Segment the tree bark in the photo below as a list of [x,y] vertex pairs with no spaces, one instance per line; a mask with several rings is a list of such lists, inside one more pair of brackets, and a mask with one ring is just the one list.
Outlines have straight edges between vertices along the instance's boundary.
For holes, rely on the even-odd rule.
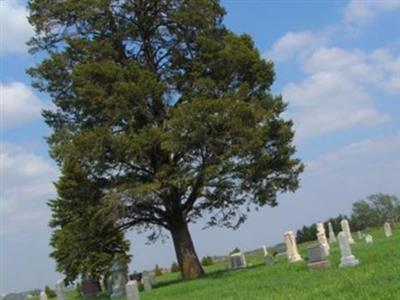
[[171,229],[171,234],[173,239],[176,255],[182,276],[183,279],[192,279],[197,278],[204,275],[204,271],[196,253],[190,233],[188,227],[187,223],[183,223]]

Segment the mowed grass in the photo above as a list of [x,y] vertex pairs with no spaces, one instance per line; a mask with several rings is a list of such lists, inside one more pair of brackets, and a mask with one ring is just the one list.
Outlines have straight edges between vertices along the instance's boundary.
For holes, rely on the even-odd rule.
[[[375,300],[400,300],[400,229],[398,228],[393,231],[393,236],[389,238],[384,237],[383,229],[376,229],[368,232],[374,237],[374,243],[370,244],[357,240],[356,234],[352,235],[357,243],[352,246],[353,253],[360,261],[360,265],[353,268],[339,269],[340,254],[337,243],[331,247],[331,253],[330,258],[331,268],[322,270],[312,271],[308,270],[306,261],[288,264],[285,257],[279,257],[277,263],[273,265],[264,265],[262,253],[246,256],[247,262],[252,266],[245,269],[235,270],[226,270],[227,262],[222,262],[206,268],[207,275],[200,279],[188,281],[181,281],[176,273],[157,277],[157,285],[149,292],[140,292],[141,300],[240,300],[256,299],[287,300],[338,299],[348,300],[352,299]],[[306,258],[306,243],[298,246],[302,257]]]

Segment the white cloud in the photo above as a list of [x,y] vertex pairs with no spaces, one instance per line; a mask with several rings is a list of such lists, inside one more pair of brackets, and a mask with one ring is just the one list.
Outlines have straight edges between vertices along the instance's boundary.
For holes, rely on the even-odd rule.
[[334,47],[327,48],[321,47],[315,51],[302,63],[302,67],[305,72],[309,74],[313,74],[323,72],[334,72],[349,78],[355,82],[367,84],[372,84],[379,88],[384,92],[390,94],[400,93],[400,54],[396,55],[388,48],[378,48],[369,53],[358,49],[345,49]]
[[370,21],[379,15],[383,13],[400,9],[400,0],[351,0],[344,9],[343,14],[343,18],[344,22],[348,23],[357,24],[363,24]]
[[48,219],[48,209],[45,204],[49,197],[54,196],[54,188],[52,183],[56,178],[58,173],[55,167],[47,160],[20,147],[15,145],[2,143],[0,146],[0,156],[1,192],[0,199],[1,204],[0,209],[1,220],[5,223],[1,228],[1,233],[4,234],[16,232],[20,233],[22,228],[28,228],[41,219]]
[[335,131],[336,130],[358,126],[374,126],[390,120],[389,114],[379,111],[376,107],[376,102],[371,91],[372,87],[383,95],[395,95],[400,94],[400,54],[396,54],[391,48],[381,48],[368,52],[358,49],[347,49],[336,47],[320,46],[300,55],[292,54],[298,58],[296,62],[305,76],[300,82],[290,82],[284,86],[282,93],[285,100],[289,102],[290,116],[294,119],[297,141]]
[[329,32],[319,33],[315,33],[307,31],[302,32],[289,32],[280,38],[272,45],[271,49],[267,51],[263,56],[267,58],[277,62],[282,62],[290,60],[294,58],[301,57],[305,56],[315,49],[327,43]]
[[296,139],[301,140],[340,129],[352,127],[356,125],[360,125],[369,126],[379,124],[389,120],[389,116],[376,110],[373,105],[372,99],[363,87],[353,82],[351,78],[334,72],[321,72],[312,75],[300,83],[289,83],[284,89],[282,93],[286,101],[289,101],[292,108],[291,115],[294,120],[296,132]]
[[16,126],[31,121],[35,120],[40,118],[41,109],[45,107],[45,106],[35,95],[30,87],[20,82],[13,82],[6,84],[0,84],[0,94],[1,122],[2,127],[7,127]]
[[7,0],[9,1],[0,1],[0,44],[1,46],[0,51],[0,55],[4,55],[12,53],[27,53],[27,48],[26,43],[33,34],[33,30],[31,26],[27,20],[28,13],[25,7],[21,5],[23,3],[19,1]]

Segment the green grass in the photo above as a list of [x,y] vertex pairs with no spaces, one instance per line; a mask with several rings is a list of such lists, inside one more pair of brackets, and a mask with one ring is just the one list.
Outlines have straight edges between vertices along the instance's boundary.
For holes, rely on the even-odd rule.
[[[203,278],[190,281],[180,281],[177,273],[157,277],[157,285],[151,292],[141,292],[141,300],[236,300],[255,300],[259,299],[284,300],[340,299],[347,300],[355,299],[372,300],[400,300],[400,228],[393,230],[393,237],[385,238],[381,229],[373,230],[369,232],[374,238],[374,244],[367,244],[363,241],[358,241],[354,233],[356,244],[352,246],[353,253],[360,261],[360,265],[353,268],[339,269],[340,254],[337,244],[331,247],[330,261],[332,265],[329,269],[313,271],[309,271],[305,262],[290,264],[286,262],[286,257],[279,257],[277,263],[271,266],[264,264],[262,254],[256,254],[246,257],[248,263],[253,266],[239,270],[226,270],[226,261],[206,268],[207,275]],[[302,257],[306,256],[306,244],[302,244],[298,247]],[[71,294],[69,300],[77,299],[76,295]]]

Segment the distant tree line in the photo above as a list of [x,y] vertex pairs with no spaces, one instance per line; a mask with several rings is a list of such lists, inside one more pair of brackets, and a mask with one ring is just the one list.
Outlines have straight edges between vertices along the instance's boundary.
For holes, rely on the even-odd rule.
[[[344,218],[348,220],[351,228],[354,231],[363,230],[367,228],[379,226],[388,220],[393,220],[398,223],[400,216],[400,201],[397,196],[384,194],[373,194],[363,199],[353,203],[351,216],[342,215],[342,214],[324,221],[326,232],[328,232],[328,228],[327,223],[331,223],[336,234],[341,231],[340,221]],[[296,232],[296,238],[297,242],[300,243],[316,240],[317,232],[316,224],[315,223],[308,226],[304,226]]]

